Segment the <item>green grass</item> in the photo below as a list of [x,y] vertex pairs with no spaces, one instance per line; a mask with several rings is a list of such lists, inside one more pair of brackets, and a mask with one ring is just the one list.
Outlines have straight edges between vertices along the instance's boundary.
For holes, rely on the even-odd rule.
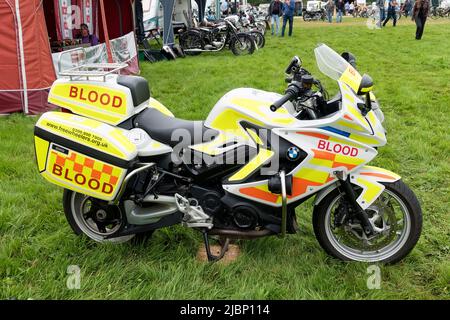
[[[382,30],[369,30],[362,20],[347,20],[342,25],[295,22],[294,36],[290,38],[267,37],[266,47],[251,56],[235,57],[229,51],[154,64],[142,63],[142,74],[149,80],[153,96],[170,108],[179,117],[190,119],[204,119],[217,100],[229,90],[238,87],[251,87],[280,92],[284,91],[283,71],[293,55],[299,55],[307,68],[334,91],[336,86],[317,71],[312,51],[317,43],[323,42],[340,52],[346,50],[356,54],[361,72],[370,74],[375,82],[375,91],[385,112],[389,143],[373,163],[399,173],[416,193],[421,202],[424,216],[423,234],[413,252],[400,263],[393,266],[381,266],[381,290],[367,290],[367,265],[363,263],[343,263],[327,256],[314,238],[311,223],[311,203],[299,207],[298,214],[301,231],[284,239],[274,237],[240,243],[242,254],[237,261],[228,265],[200,263],[194,258],[201,243],[199,233],[179,226],[157,231],[149,242],[137,244],[100,245],[72,233],[63,215],[61,202],[62,190],[46,182],[39,176],[35,167],[32,134],[36,118],[16,115],[0,119],[0,298],[39,299],[55,298],[60,299],[227,299],[448,299],[450,290],[450,205],[449,201],[450,161],[450,26],[449,22],[427,23],[423,41],[414,40],[415,26],[404,18],[396,28],[389,26]],[[81,269],[81,290],[68,290],[66,286],[68,265],[78,265]]]

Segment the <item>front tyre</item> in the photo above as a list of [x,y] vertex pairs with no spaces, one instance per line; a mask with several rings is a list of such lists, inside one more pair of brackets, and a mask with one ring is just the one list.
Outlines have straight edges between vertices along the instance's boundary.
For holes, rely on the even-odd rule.
[[120,231],[126,223],[126,219],[124,214],[120,208],[116,206],[108,205],[107,202],[97,199],[72,191],[65,189],[63,196],[63,205],[66,218],[73,231],[78,235],[84,234],[91,239],[100,242],[109,242],[120,243],[128,241],[134,237],[134,234],[126,236],[105,239],[108,236],[112,236]]
[[250,35],[245,33],[240,33],[234,36],[233,36],[230,42],[230,48],[233,53],[233,54],[238,56],[240,55],[253,54],[253,53],[255,49],[255,42],[254,38]]
[[254,37],[256,44],[257,48],[263,48],[265,45],[265,39],[264,34],[258,31],[254,31],[250,33]]
[[384,183],[385,189],[375,202],[366,210],[375,232],[373,236],[367,237],[358,222],[347,218],[342,224],[338,222],[348,207],[344,198],[337,189],[333,190],[314,208],[313,219],[314,232],[321,246],[328,254],[345,261],[354,261],[390,263],[396,263],[405,257],[415,246],[420,236],[422,227],[422,214],[419,202],[414,194],[403,181],[399,180],[393,183]]

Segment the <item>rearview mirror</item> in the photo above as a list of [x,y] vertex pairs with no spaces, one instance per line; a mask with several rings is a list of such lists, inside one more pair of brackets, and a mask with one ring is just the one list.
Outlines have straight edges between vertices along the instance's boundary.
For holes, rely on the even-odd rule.
[[286,74],[290,74],[294,72],[294,73],[298,71],[300,68],[302,64],[302,63],[301,59],[297,56],[294,56],[287,68],[285,72]]
[[373,81],[371,77],[369,75],[365,74],[364,74],[361,79],[359,87],[357,94],[360,95],[368,94],[372,89],[373,87]]
[[356,57],[352,54],[349,52],[345,52],[340,55],[346,60],[346,61],[356,69]]

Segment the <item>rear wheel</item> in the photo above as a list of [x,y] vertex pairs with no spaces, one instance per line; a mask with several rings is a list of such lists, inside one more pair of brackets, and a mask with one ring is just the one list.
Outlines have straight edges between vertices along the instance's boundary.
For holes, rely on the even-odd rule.
[[[386,183],[384,191],[379,197],[366,211],[375,233],[371,236],[367,237],[363,231],[359,222],[354,219],[347,219],[343,218],[347,212],[348,206],[347,202],[337,189],[333,190],[314,208],[313,223],[315,234],[320,244],[327,253],[341,260],[371,262],[394,263],[404,258],[413,248],[420,237],[422,225],[422,214],[419,202],[412,191],[400,180],[393,183]],[[340,219],[344,219],[343,223],[339,223]]]
[[234,36],[233,36],[230,42],[230,48],[234,55],[242,55],[253,54],[253,53],[255,49],[255,41],[253,37],[251,35],[243,33],[240,33]]
[[193,56],[193,55],[197,55],[201,54],[201,51],[188,51],[191,49],[195,49],[199,50],[203,49],[203,41],[201,36],[199,32],[196,32],[192,30],[190,30],[180,35],[180,46],[185,54]]
[[63,196],[63,205],[66,218],[73,231],[78,235],[84,234],[91,239],[100,242],[111,242],[120,243],[128,241],[134,237],[134,234],[126,236],[105,239],[106,237],[115,235],[122,229],[126,222],[125,215],[119,207],[111,205],[104,201],[65,189]]

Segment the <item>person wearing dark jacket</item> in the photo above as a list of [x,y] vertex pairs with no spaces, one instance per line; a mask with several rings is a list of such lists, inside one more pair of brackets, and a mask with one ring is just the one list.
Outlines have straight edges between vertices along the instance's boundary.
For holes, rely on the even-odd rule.
[[412,4],[411,0],[406,0],[404,4],[404,12],[406,17],[408,17],[410,13],[412,8]]
[[295,0],[285,0],[284,4],[283,5],[283,18],[282,35],[280,36],[284,37],[285,30],[287,22],[289,21],[289,31],[288,35],[292,37],[293,22],[295,10]]
[[420,40],[422,37],[425,25],[428,15],[430,9],[430,5],[429,0],[416,0],[416,1],[414,5],[412,16],[412,20],[416,20],[415,21],[417,27],[416,32],[416,40]]
[[393,25],[395,28],[397,20],[396,12],[396,8],[397,4],[396,0],[389,0],[388,5],[388,13],[387,17],[383,23],[383,28],[392,17],[393,20]]
[[269,10],[269,15],[271,18],[271,31],[272,37],[274,34],[274,22],[276,25],[276,34],[278,37],[279,33],[279,26],[280,18],[283,14],[283,3],[279,0],[274,0],[270,3]]
[[336,6],[336,22],[338,23],[342,22],[342,17],[345,13],[345,4],[343,0],[339,0]]

